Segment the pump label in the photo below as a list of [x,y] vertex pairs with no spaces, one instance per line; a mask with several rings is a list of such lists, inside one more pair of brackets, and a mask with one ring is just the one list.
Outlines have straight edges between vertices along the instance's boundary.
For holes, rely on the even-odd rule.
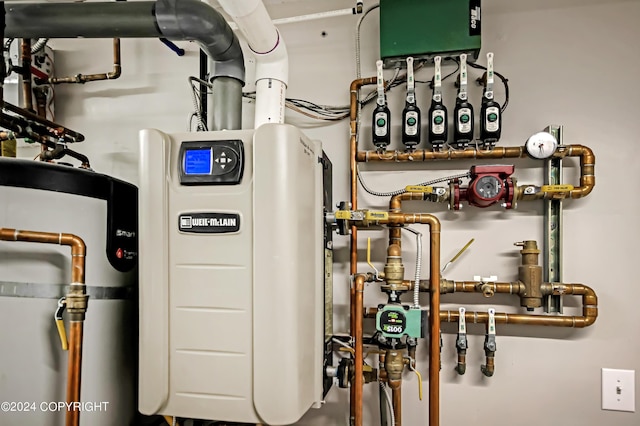
[[240,214],[216,213],[187,213],[179,216],[179,231],[189,233],[203,233],[207,234],[230,233],[238,232],[240,229]]
[[470,0],[469,3],[470,18],[469,25],[469,36],[481,36],[481,13],[480,0]]
[[457,122],[458,124],[458,132],[463,134],[470,133],[472,124],[473,116],[472,116],[470,108],[460,108],[458,112]]
[[498,132],[500,125],[500,111],[498,107],[490,107],[486,109],[486,113],[484,118],[485,122],[485,129],[489,132]]
[[387,129],[389,117],[385,112],[377,112],[374,117],[375,135],[379,137],[387,137]]
[[432,128],[431,130],[433,134],[438,135],[444,135],[447,124],[445,120],[445,112],[442,110],[435,110],[432,114],[432,118],[431,122]]
[[417,135],[418,131],[418,119],[419,119],[417,111],[408,111],[405,116],[405,120],[406,124],[405,131],[408,136],[413,136]]

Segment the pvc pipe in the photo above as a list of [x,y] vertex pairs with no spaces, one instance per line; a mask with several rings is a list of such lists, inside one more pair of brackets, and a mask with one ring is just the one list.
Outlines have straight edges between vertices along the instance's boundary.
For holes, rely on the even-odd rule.
[[[221,77],[213,80],[212,85],[212,103],[209,130],[237,130],[242,128],[242,118],[241,114],[242,102],[242,84],[238,80],[227,77]],[[221,104],[225,108],[219,108]]]
[[302,22],[321,19],[357,14],[353,8],[348,8],[344,9],[337,10],[297,16],[285,18],[281,18],[273,20],[274,25],[278,25]]
[[220,5],[235,21],[245,37],[256,58],[256,102],[254,128],[257,128],[266,123],[284,123],[286,89],[288,82],[288,56],[285,44],[261,0],[219,0]]
[[103,3],[77,3],[9,3],[5,4],[6,14],[6,23],[5,38],[38,38],[42,37],[55,38],[69,38],[82,37],[86,38],[137,37],[161,37],[153,11],[154,2],[113,2]]
[[[296,23],[310,21],[338,17],[348,15],[354,15],[360,13],[354,10],[354,8],[348,8],[336,10],[296,16],[274,19],[272,21],[274,25],[284,25],[292,23]],[[238,25],[232,22],[227,23],[232,29],[236,30],[238,29]]]
[[56,3],[12,4],[5,5],[7,21],[5,37],[38,38],[42,37],[57,38],[73,38],[77,37],[94,38],[130,38],[141,37],[177,39],[198,41],[206,53],[215,62],[215,69],[212,80],[225,77],[236,79],[241,84],[225,85],[236,92],[232,95],[227,91],[224,98],[233,99],[232,105],[216,102],[217,116],[225,124],[240,128],[237,123],[241,113],[242,104],[234,99],[241,98],[245,77],[244,60],[239,41],[222,16],[214,8],[198,0],[158,0],[154,2],[147,1],[133,2],[107,2],[60,4]]
[[6,24],[5,37],[36,38],[44,37],[53,38],[156,38],[165,37],[169,39],[196,40],[216,63],[216,76],[234,77],[244,83],[244,62],[239,42],[224,19],[214,8],[198,0],[156,0],[158,1],[122,2],[56,3],[10,3],[5,5],[6,15]]

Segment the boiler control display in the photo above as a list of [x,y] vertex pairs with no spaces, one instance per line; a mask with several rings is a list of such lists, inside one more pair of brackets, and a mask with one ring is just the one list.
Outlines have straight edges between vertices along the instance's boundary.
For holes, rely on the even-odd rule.
[[180,184],[185,185],[235,185],[241,183],[244,167],[244,149],[242,140],[220,140],[216,141],[189,141],[181,143],[179,157],[179,168]]
[[184,173],[187,175],[209,175],[212,171],[212,160],[213,154],[211,148],[206,148],[204,149],[189,149],[185,150],[184,159]]

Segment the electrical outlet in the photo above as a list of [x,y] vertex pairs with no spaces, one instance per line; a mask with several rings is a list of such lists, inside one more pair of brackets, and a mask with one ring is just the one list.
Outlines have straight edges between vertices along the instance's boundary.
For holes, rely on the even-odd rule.
[[618,411],[635,412],[635,370],[623,370],[602,368],[602,409]]

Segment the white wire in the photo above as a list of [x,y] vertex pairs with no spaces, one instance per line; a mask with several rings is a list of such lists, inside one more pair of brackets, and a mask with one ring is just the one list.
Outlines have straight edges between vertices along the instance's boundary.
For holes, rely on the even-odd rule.
[[415,276],[415,280],[413,298],[413,307],[420,309],[419,298],[419,290],[421,270],[422,256],[422,234],[416,230],[409,227],[403,227],[403,229],[412,233],[416,234],[416,253],[417,251],[416,259]]
[[358,79],[361,78],[361,74],[360,47],[360,31],[361,25],[366,16],[372,11],[378,8],[380,4],[375,4],[367,9],[362,15],[359,19],[356,26],[356,40],[355,38],[356,46],[356,75]]
[[[407,192],[406,189],[399,189],[395,191],[387,192],[380,192],[372,190],[368,187],[363,179],[359,170],[359,166],[356,164],[356,169],[358,180],[364,190],[368,193],[375,196],[384,197],[389,197],[399,195]],[[423,182],[416,185],[417,186],[428,186],[434,184],[451,180],[463,178],[467,178],[471,175],[467,171],[466,173],[440,178],[435,179]]]
[[349,345],[336,338],[332,338],[332,340],[333,342],[338,344],[346,348],[353,350],[353,348]]
[[384,393],[385,397],[388,407],[388,411],[392,426],[395,425],[395,416],[392,402],[387,390],[386,386],[384,382],[379,382],[382,389]]

